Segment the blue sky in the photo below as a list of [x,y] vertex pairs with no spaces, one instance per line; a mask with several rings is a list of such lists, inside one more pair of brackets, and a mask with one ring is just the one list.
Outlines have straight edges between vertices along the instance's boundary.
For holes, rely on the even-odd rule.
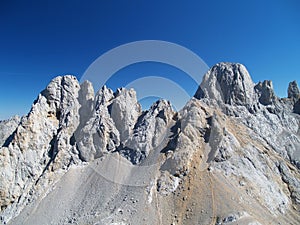
[[[173,42],[186,47],[197,54],[210,66],[222,61],[239,62],[245,64],[255,82],[267,79],[272,79],[276,93],[282,97],[286,96],[286,91],[289,81],[296,80],[300,83],[300,4],[298,0],[246,1],[221,0],[203,1],[78,1],[27,1],[1,0],[0,5],[0,106],[0,119],[4,119],[16,114],[22,115],[27,113],[38,94],[56,75],[73,74],[80,79],[83,73],[94,60],[110,49],[129,42],[141,40],[161,40]],[[139,75],[162,73],[167,77],[172,76],[192,93],[196,88],[189,79],[181,79],[186,75],[173,68],[166,69],[160,66],[138,65],[135,69],[133,65],[115,75],[109,82],[109,86],[113,88],[124,85]]]

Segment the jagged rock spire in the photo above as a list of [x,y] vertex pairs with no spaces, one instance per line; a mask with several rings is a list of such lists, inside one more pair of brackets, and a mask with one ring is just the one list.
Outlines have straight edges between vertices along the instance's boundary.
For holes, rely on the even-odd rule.
[[288,90],[288,98],[292,98],[296,99],[300,98],[300,92],[296,81],[293,81],[289,83]]
[[[194,97],[178,113],[172,110],[171,103],[165,100],[160,100],[153,104],[149,110],[141,111],[134,90],[119,89],[115,92],[104,86],[95,96],[91,83],[85,82],[80,86],[75,76],[56,77],[39,96],[28,115],[19,120],[6,122],[4,126],[17,127],[11,135],[0,135],[0,143],[4,143],[0,149],[0,224],[64,224],[68,223],[89,224],[142,224],[150,220],[152,224],[201,224],[233,222],[237,223],[270,224],[275,220],[281,224],[297,224],[299,217],[300,198],[299,115],[294,114],[299,108],[299,90],[295,82],[290,83],[289,98],[280,99],[275,96],[271,81],[265,81],[254,85],[245,67],[240,64],[220,63],[210,69]],[[251,107],[257,107],[257,111],[250,111]],[[222,202],[226,202],[226,207],[221,206]],[[0,121],[0,134],[3,129]]]
[[272,81],[268,80],[264,80],[266,81],[260,82],[254,87],[259,97],[259,102],[264,105],[269,105],[273,103],[276,99],[277,98],[274,92],[273,87]]
[[219,103],[223,103],[233,105],[241,105],[251,107],[254,103],[256,98],[254,91],[254,84],[246,68],[242,64],[234,63],[218,63],[209,70],[205,75],[202,82],[197,91],[194,97],[198,99],[205,97],[212,99],[214,99]]

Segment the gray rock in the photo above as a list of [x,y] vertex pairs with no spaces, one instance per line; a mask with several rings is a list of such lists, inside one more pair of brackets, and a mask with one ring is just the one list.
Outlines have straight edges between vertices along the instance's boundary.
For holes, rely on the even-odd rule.
[[287,184],[289,192],[291,198],[296,204],[300,204],[300,180],[292,174],[292,172],[288,167],[283,161],[280,161],[278,167],[279,171],[282,177],[282,180]]
[[148,156],[150,152],[157,148],[162,144],[166,133],[167,135],[167,130],[172,120],[174,113],[172,109],[171,104],[165,100],[159,100],[153,104],[149,110],[140,115],[134,127],[133,131],[126,142],[124,142],[124,147],[120,149],[120,153],[131,161],[135,164],[139,163]]
[[[28,199],[33,198],[30,193],[34,188],[38,193],[44,191],[43,186],[45,184],[42,180],[46,171],[56,171],[59,169],[65,169],[78,159],[76,152],[72,151],[73,147],[70,141],[73,134],[79,123],[79,113],[78,115],[79,104],[77,100],[78,96],[79,86],[77,79],[72,76],[56,77],[39,96],[28,115],[22,119],[13,136],[12,140],[4,147],[0,151],[1,172],[0,183],[0,199],[1,209],[7,211],[8,217],[18,213],[25,205],[24,201]],[[44,181],[49,183],[49,177]]]
[[297,99],[300,97],[300,92],[296,81],[293,81],[289,83],[288,90],[288,98],[292,98]]
[[[278,162],[275,158],[271,159],[269,157],[273,154],[279,154],[282,158],[287,160],[296,167],[299,166],[299,146],[300,148],[299,126],[300,118],[296,115],[292,113],[294,103],[287,99],[278,99],[275,95],[270,81],[259,82],[254,88],[250,81],[245,84],[250,88],[234,88],[238,81],[231,82],[235,72],[228,72],[228,68],[236,68],[236,66],[224,64],[222,65],[218,64],[206,74],[200,87],[202,91],[198,90],[195,96],[212,107],[220,110],[229,116],[234,115],[233,121],[236,128],[232,129],[225,120],[216,113],[210,127],[209,138],[210,154],[210,160],[214,159],[212,168],[222,171],[228,176],[245,177],[250,180],[250,184],[256,183],[256,187],[252,187],[254,191],[259,185],[260,187],[267,186],[269,191],[260,195],[258,190],[253,192],[264,202],[263,205],[271,210],[286,211],[289,196],[275,190],[280,189],[280,185],[272,180],[264,178],[264,174],[272,173],[277,167]],[[290,192],[290,198],[294,200],[295,204],[298,204],[298,200],[297,192],[300,182],[298,178],[292,177],[288,178],[289,169],[285,166],[276,175],[278,180],[282,177],[284,182],[288,183]],[[298,95],[298,89],[295,82],[292,82],[289,87],[289,98],[295,99]],[[239,90],[242,96],[253,96],[245,101],[240,101],[246,98],[240,98],[236,94],[235,90]],[[262,148],[273,149],[268,151],[268,157],[262,154],[257,150]],[[255,105],[257,106],[255,111],[248,110],[249,105]],[[248,127],[241,131],[238,124]],[[253,89],[258,94],[258,100],[253,94]],[[251,164],[243,160],[245,159],[249,160]],[[238,80],[239,73],[235,76]],[[238,86],[243,87],[244,83]],[[249,135],[249,140],[245,138]],[[226,132],[222,132],[225,128]]]
[[293,112],[298,113],[296,114],[300,114],[300,99],[298,99],[295,103],[293,107]]
[[207,168],[206,162],[208,155],[208,149],[202,144],[205,140],[205,136],[208,131],[209,127],[209,119],[211,116],[209,109],[206,110],[205,105],[195,99],[191,99],[186,105],[177,115],[177,123],[172,127],[174,140],[170,140],[168,145],[164,148],[164,152],[169,153],[169,155],[167,159],[164,163],[161,169],[164,171],[168,171],[170,174],[178,176],[185,176],[190,171],[192,166],[191,161],[195,155],[201,155],[205,156],[200,160],[200,167]]
[[123,142],[128,139],[128,138],[132,132],[135,124],[136,123],[138,118],[141,113],[141,107],[139,103],[137,102],[136,95],[135,91],[133,89],[127,90],[123,88],[117,90],[114,94],[114,98],[109,106],[109,113],[114,122],[116,127],[118,130],[120,134],[120,141]]
[[166,196],[175,191],[179,185],[180,180],[181,179],[170,174],[169,173],[168,171],[163,171],[160,176],[158,180],[157,181],[157,190],[161,195]]
[[254,87],[259,96],[259,102],[264,105],[268,105],[272,104],[276,101],[277,97],[276,97],[274,92],[273,87],[272,81],[269,81],[265,80],[264,82],[260,82]]
[[194,97],[178,112],[174,112],[169,101],[161,100],[154,103],[149,110],[142,111],[138,102],[134,90],[118,89],[115,93],[104,85],[95,96],[91,83],[85,82],[80,85],[74,76],[55,77],[38,97],[27,116],[0,122],[0,130],[2,146],[0,150],[0,223],[21,224],[62,224],[66,223],[87,224],[147,224],[149,220],[151,224],[271,224],[275,222],[282,224],[297,224],[300,219],[299,213],[300,205],[300,140],[299,131],[300,117],[297,113],[299,101],[295,82],[289,85],[289,98],[279,98],[275,96],[271,81],[265,81],[254,85],[249,74],[242,64],[220,63],[209,70]]
[[240,105],[245,106],[250,109],[256,101],[256,96],[254,90],[254,85],[250,76],[246,68],[242,64],[226,63],[219,63],[211,68],[205,75],[201,84],[194,97],[200,99],[204,97],[214,99],[218,102],[233,105]]
[[12,140],[14,133],[14,132],[19,124],[21,120],[22,119],[18,116],[15,116],[7,120],[0,121],[0,146],[4,146],[3,145],[7,147],[8,143]]
[[79,112],[80,118],[80,124],[77,129],[77,130],[81,130],[82,128],[85,124],[91,117],[95,106],[94,101],[94,90],[92,85],[89,81],[85,81],[80,85],[80,89],[78,95],[78,99],[80,106]]
[[[119,146],[120,142],[120,136],[119,132],[116,127],[114,122],[110,115],[109,110],[109,106],[114,99],[113,91],[104,86],[95,96],[95,102],[91,105],[95,105],[94,108],[87,119],[84,119],[85,123],[82,124],[82,128],[76,131],[75,135],[75,139],[80,156],[83,161],[90,161],[100,157],[105,153],[115,150]],[[85,117],[84,113],[81,117]]]

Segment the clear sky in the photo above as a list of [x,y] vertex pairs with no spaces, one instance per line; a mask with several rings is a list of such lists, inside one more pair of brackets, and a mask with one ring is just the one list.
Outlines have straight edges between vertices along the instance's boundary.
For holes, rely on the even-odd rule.
[[[173,42],[186,47],[197,54],[210,66],[222,61],[237,62],[243,63],[248,69],[255,83],[267,79],[272,79],[276,93],[282,97],[286,96],[288,82],[294,80],[300,81],[300,3],[296,0],[259,0],[243,1],[239,0],[181,1],[82,1],[75,0],[65,1],[30,1],[0,0],[0,119],[4,119],[16,114],[22,115],[28,112],[32,103],[40,91],[44,89],[51,79],[58,75],[73,74],[80,78],[91,63],[102,54],[111,49],[125,43],[141,40],[161,40]],[[114,89],[133,78],[126,78],[126,72],[141,74],[146,73],[153,75],[161,72],[162,66],[138,66],[134,70],[133,65],[123,71],[123,75],[115,75],[108,85]],[[163,70],[166,76],[180,76],[179,72],[173,69]],[[182,79],[181,83],[188,86],[190,81]],[[196,87],[191,84],[190,93],[194,92]]]

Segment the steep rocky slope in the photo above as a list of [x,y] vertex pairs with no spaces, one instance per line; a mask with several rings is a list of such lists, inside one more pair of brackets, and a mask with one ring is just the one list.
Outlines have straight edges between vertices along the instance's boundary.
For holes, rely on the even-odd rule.
[[1,224],[263,224],[300,224],[300,133],[299,128],[300,94],[296,82],[291,82],[288,88],[288,98],[278,98],[274,93],[271,80],[254,84],[246,68],[242,64],[220,63],[211,68],[204,77],[202,82],[195,95],[179,112],[174,112],[169,101],[161,100],[154,103],[149,110],[142,111],[134,90],[119,89],[115,92],[104,86],[95,95],[91,84],[87,81],[81,84],[72,76],[57,77],[40,93],[29,114],[23,117],[0,122],[0,139],[1,143],[0,156],[0,201],[1,207],[0,218]]

